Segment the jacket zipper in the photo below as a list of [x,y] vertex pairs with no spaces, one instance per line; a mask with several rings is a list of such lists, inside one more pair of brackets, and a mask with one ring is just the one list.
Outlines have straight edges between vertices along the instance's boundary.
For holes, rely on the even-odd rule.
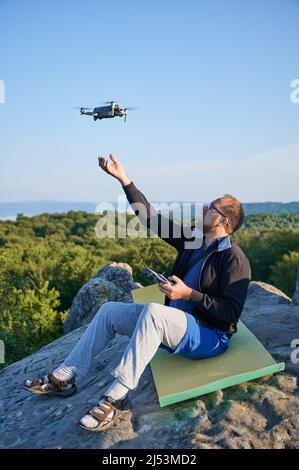
[[201,276],[203,268],[205,264],[208,259],[213,253],[217,252],[217,250],[213,250],[215,251],[210,252],[206,258],[205,259],[201,267],[201,269],[199,275],[199,287],[201,293],[201,284],[200,286],[201,280]]
[[[199,286],[200,292],[202,292],[201,290],[200,281],[201,283],[201,278],[202,270],[206,262],[210,256],[214,253],[218,251],[219,250],[215,250],[210,253],[209,254],[204,261],[201,268],[199,275]],[[200,321],[198,318],[198,322]],[[227,334],[226,332],[223,333]]]

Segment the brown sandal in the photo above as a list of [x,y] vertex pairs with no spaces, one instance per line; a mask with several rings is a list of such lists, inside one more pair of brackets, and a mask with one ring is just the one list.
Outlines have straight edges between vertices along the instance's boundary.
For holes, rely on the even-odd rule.
[[[98,423],[98,425],[94,427],[88,427],[79,422],[79,425],[84,429],[88,431],[95,432],[99,432],[104,431],[113,425],[116,419],[129,413],[131,409],[131,404],[127,396],[121,400],[113,401],[110,396],[102,395],[99,400],[104,400],[105,407],[101,402],[94,408],[99,408],[103,413],[98,412],[94,409],[89,410],[88,412]],[[111,418],[108,418],[109,414],[113,411],[114,413]]]
[[68,397],[72,395],[76,392],[77,388],[75,384],[75,377],[67,381],[62,381],[58,379],[51,373],[49,374],[41,378],[30,380],[25,380],[23,384],[24,388],[28,391],[34,394],[52,394],[63,397]]

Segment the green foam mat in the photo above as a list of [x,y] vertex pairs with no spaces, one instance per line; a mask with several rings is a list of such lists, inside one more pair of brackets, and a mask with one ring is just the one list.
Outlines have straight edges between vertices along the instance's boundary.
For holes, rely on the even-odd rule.
[[[192,398],[270,374],[284,370],[285,364],[276,362],[256,337],[240,320],[238,326],[238,332],[232,337],[228,351],[215,357],[197,360],[192,360],[178,355],[174,356],[160,347],[150,364],[159,400],[161,407]],[[147,287],[132,290],[133,302],[146,304],[152,302],[164,304],[164,296],[155,284]]]

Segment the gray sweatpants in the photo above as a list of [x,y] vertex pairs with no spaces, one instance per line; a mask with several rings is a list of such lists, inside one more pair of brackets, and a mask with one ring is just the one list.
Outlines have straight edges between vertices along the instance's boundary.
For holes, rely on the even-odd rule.
[[183,338],[187,328],[187,317],[183,310],[155,303],[143,304],[108,301],[102,305],[78,342],[64,361],[64,365],[72,367],[76,375],[82,376],[87,375],[92,365],[94,357],[101,352],[116,333],[131,337],[118,366],[110,373],[129,389],[137,388],[139,379],[147,365],[154,356],[161,343],[175,350]]

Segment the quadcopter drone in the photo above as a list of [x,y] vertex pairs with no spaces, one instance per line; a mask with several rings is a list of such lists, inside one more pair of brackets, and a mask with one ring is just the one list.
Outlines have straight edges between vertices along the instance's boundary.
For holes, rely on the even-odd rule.
[[93,116],[94,121],[98,120],[96,119],[112,118],[117,117],[115,116],[124,117],[124,118],[125,123],[128,114],[128,110],[134,108],[124,108],[122,107],[118,104],[112,101],[111,102],[107,102],[106,101],[105,106],[95,107],[92,111],[92,108],[80,107],[80,114],[82,115],[83,114]]

